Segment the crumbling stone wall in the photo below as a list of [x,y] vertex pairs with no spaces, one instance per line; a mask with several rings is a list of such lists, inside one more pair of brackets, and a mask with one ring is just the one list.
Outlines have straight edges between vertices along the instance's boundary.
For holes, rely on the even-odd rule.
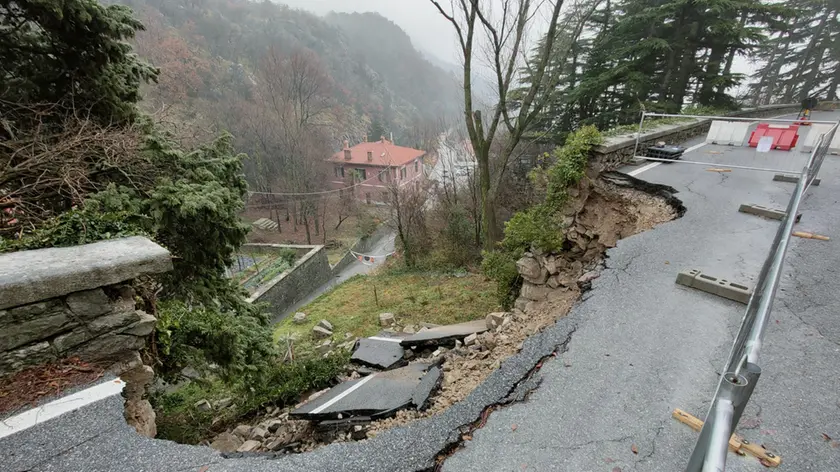
[[144,394],[153,377],[152,367],[143,365],[140,354],[155,326],[155,317],[136,308],[135,294],[129,283],[141,275],[170,271],[172,267],[169,252],[144,237],[130,237],[67,248],[55,248],[17,252],[0,256],[0,377],[13,373],[27,367],[72,357],[105,366],[109,372],[125,380],[126,418],[142,435],[155,436],[154,414]]

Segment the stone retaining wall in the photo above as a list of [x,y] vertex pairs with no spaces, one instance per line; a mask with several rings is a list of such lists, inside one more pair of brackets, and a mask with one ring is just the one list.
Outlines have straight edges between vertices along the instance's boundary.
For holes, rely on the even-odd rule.
[[360,238],[342,258],[341,260],[334,265],[331,269],[334,276],[338,275],[341,271],[354,262],[356,258],[350,251],[358,253],[366,253],[372,249],[376,242],[391,231],[391,229],[385,225],[381,225],[369,236],[364,238]]
[[247,244],[242,247],[251,250],[258,250],[271,251],[283,248],[291,248],[299,251],[299,257],[294,265],[270,281],[262,285],[248,300],[253,303],[268,303],[270,312],[274,317],[282,315],[292,306],[309,295],[312,291],[328,282],[333,277],[324,246],[320,245],[287,245],[265,244]]
[[126,382],[126,418],[142,435],[155,436],[154,414],[144,396],[146,387],[153,377],[152,367],[143,365],[140,354],[155,327],[156,317],[137,309],[131,281],[139,276],[169,271],[172,267],[169,252],[144,237],[131,237],[66,248],[55,248],[0,254],[0,377],[13,373],[27,367],[71,357],[103,365],[113,374],[121,376]]
[[[684,142],[692,138],[706,134],[711,126],[711,120],[698,120],[688,123],[665,126],[643,133],[639,143],[639,149],[643,150],[659,141],[664,141],[670,144]],[[635,132],[631,132],[626,135],[608,138],[604,144],[595,148],[592,155],[603,166],[603,170],[614,170],[632,161],[636,145]],[[783,104],[740,110],[729,115],[735,117],[754,117],[759,118],[799,112],[800,108],[798,104]]]

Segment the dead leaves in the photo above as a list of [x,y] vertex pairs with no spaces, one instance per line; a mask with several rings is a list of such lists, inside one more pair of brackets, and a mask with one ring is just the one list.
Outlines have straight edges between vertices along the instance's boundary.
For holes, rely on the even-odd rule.
[[632,444],[631,447],[631,451],[635,454],[637,455],[638,453],[638,449],[636,445],[634,444]]
[[68,388],[89,383],[101,377],[103,371],[100,367],[86,363],[77,358],[69,358],[54,363],[31,367],[6,377],[0,381],[0,414],[18,410],[29,405],[33,405],[42,397],[52,395],[59,395]]
[[824,441],[828,442],[831,446],[832,448],[836,448],[840,447],[840,441],[835,440],[831,437],[825,433],[821,433],[821,435]]
[[511,430],[513,431],[516,431],[518,427],[516,424],[514,424],[511,426]]

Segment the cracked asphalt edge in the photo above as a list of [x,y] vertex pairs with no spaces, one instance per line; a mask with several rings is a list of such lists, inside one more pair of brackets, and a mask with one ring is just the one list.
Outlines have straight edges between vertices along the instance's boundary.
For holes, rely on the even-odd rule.
[[[248,463],[247,470],[264,469],[258,466],[271,464],[271,470],[300,470],[296,467],[305,463],[309,470],[353,471],[362,470],[386,470],[398,472],[414,472],[435,470],[441,457],[449,451],[454,451],[461,443],[465,433],[475,428],[491,408],[527,399],[528,394],[539,386],[538,371],[543,362],[566,349],[577,326],[565,316],[525,340],[520,351],[502,362],[500,368],[495,371],[462,401],[453,405],[440,414],[386,431],[369,440],[352,443],[342,443],[330,445],[309,453],[296,455],[273,455],[245,454],[238,458],[232,457],[216,464],[234,471]],[[401,457],[400,462],[395,462],[394,457]]]

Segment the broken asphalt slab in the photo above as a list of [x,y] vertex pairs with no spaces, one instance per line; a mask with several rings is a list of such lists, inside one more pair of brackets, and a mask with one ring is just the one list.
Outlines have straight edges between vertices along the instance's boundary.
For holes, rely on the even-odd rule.
[[374,337],[376,338],[363,338],[359,340],[356,348],[351,357],[351,361],[366,366],[379,369],[388,370],[403,363],[404,350],[400,343],[400,339],[392,338]]
[[327,392],[290,413],[291,417],[310,420],[319,420],[338,419],[348,416],[368,416],[374,419],[386,416],[398,410],[410,407],[413,403],[418,408],[423,406],[442,375],[441,370],[429,364],[417,363],[401,368],[372,374],[360,379],[345,381]]
[[484,319],[474,321],[437,327],[421,331],[405,338],[401,341],[401,345],[405,347],[415,346],[425,344],[437,344],[460,338],[464,338],[472,334],[479,334],[487,331],[487,326]]

